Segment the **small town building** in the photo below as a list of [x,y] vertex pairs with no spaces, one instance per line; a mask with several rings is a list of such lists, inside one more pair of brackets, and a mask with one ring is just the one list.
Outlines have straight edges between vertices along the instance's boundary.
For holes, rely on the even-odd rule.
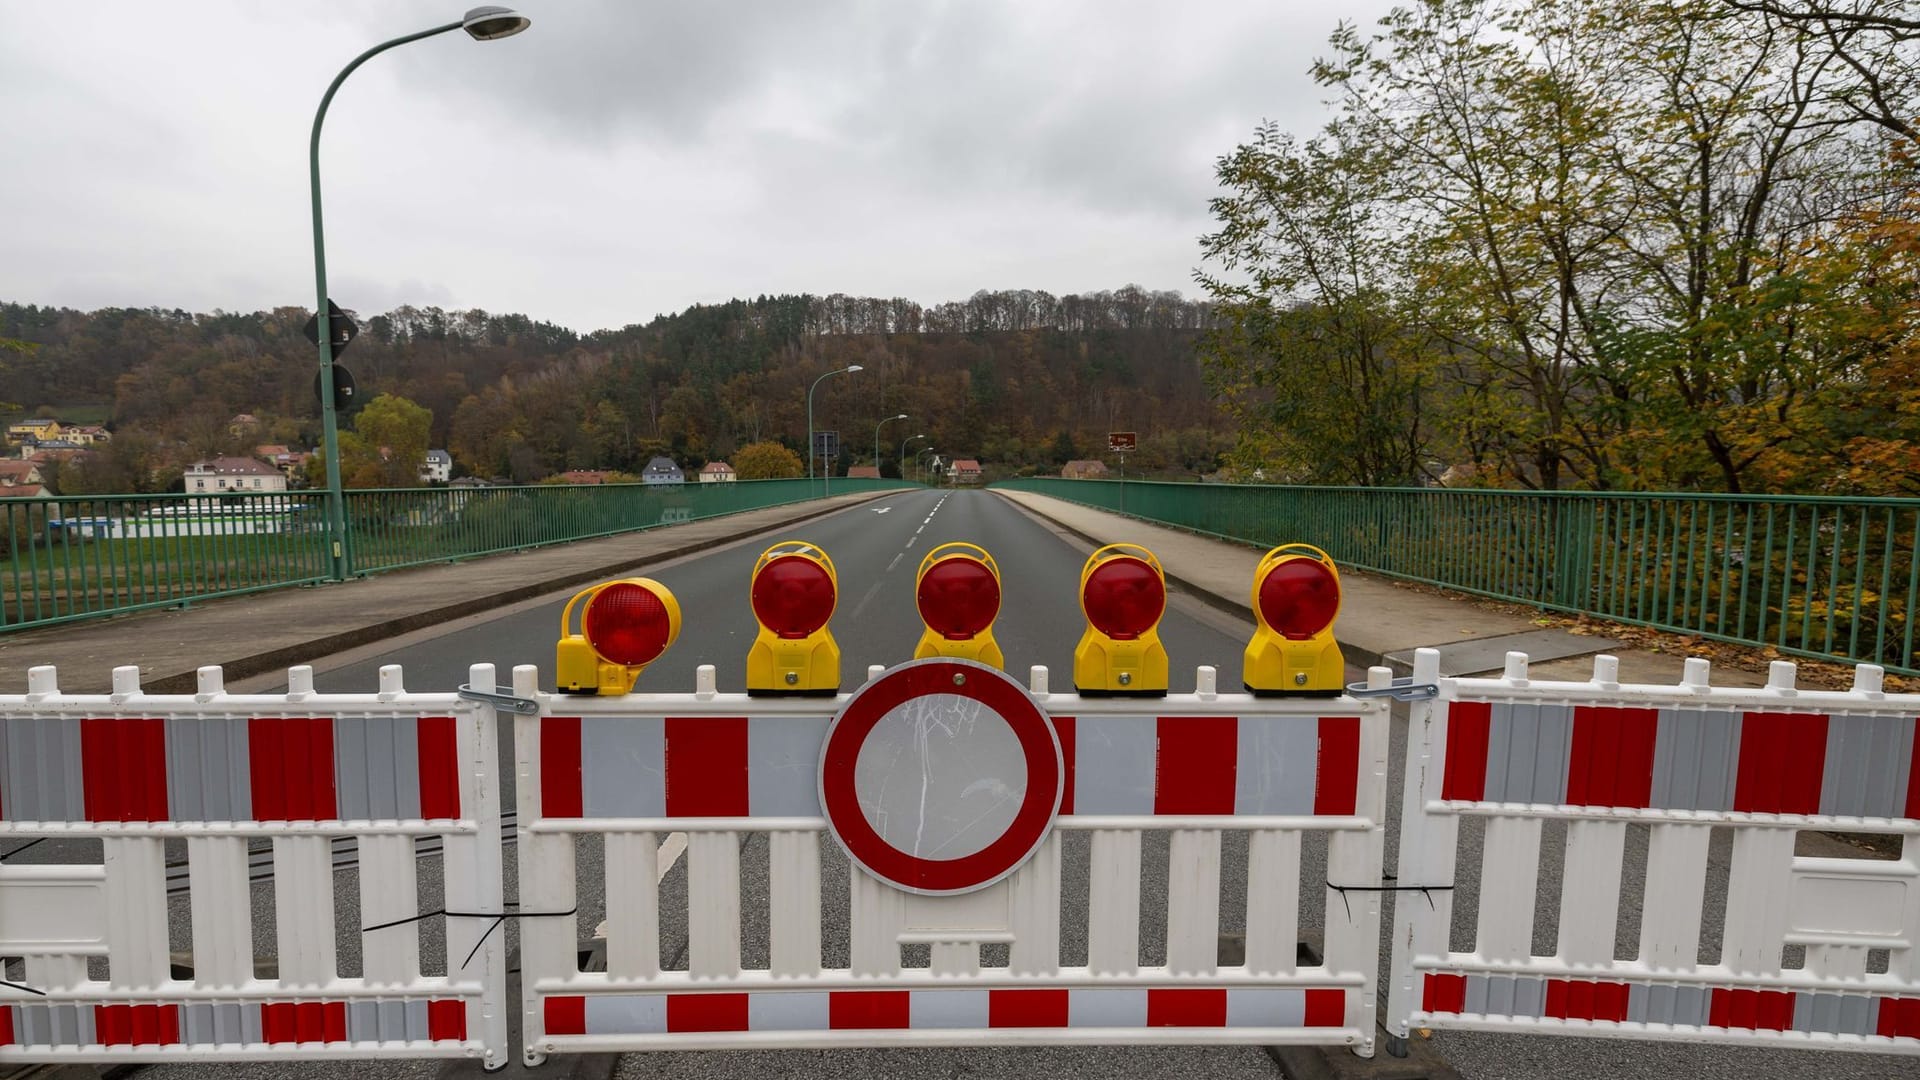
[[738,480],[735,470],[726,461],[709,461],[700,471],[698,479],[700,483],[731,482]]
[[642,483],[658,485],[680,484],[684,483],[684,474],[680,467],[669,458],[662,456],[656,456],[649,461],[642,473]]
[[21,439],[38,440],[59,438],[64,430],[60,421],[53,418],[32,418],[10,424],[7,430],[8,438],[17,440]]
[[75,425],[63,429],[62,438],[77,445],[90,446],[111,441],[112,435],[101,425]]
[[37,463],[26,460],[0,460],[0,488],[37,487],[43,482],[43,476]]
[[569,470],[558,475],[559,479],[566,484],[575,485],[601,485],[608,482],[609,471],[601,470]]
[[1077,459],[1068,462],[1062,467],[1061,476],[1068,479],[1104,479],[1110,474],[1106,464],[1098,460],[1086,459]]
[[453,463],[450,453],[444,449],[429,449],[419,473],[422,482],[433,483],[446,483],[450,481]]
[[860,466],[851,466],[846,473],[847,478],[865,478],[880,479],[879,467],[872,465],[862,465]]
[[982,471],[979,462],[974,459],[954,459],[946,471],[954,484],[978,484],[981,480]]
[[187,494],[245,493],[250,494],[285,492],[288,488],[288,477],[279,470],[253,458],[239,457],[218,457],[193,462],[184,470],[185,490]]

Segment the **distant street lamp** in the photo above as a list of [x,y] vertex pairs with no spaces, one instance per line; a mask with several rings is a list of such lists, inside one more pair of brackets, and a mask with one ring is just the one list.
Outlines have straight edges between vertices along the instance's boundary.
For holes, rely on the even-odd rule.
[[899,455],[901,474],[903,480],[907,478],[906,446],[913,441],[930,437],[924,434],[916,434],[902,441]]
[[916,451],[914,460],[915,462],[916,474],[924,484],[927,478],[927,473],[921,470],[920,457],[924,454],[937,454],[936,448],[930,447],[926,447]]
[[320,136],[326,112],[338,88],[349,75],[370,58],[396,46],[461,29],[478,41],[490,41],[512,36],[528,28],[530,20],[505,7],[487,6],[472,8],[458,21],[389,40],[359,55],[336,76],[322,98],[313,123],[310,147],[311,195],[318,319],[319,386],[323,419],[323,439],[328,497],[328,523],[333,581],[346,579],[344,496],[341,482],[333,363],[333,332],[325,265],[319,161]]
[[[807,395],[808,427],[808,476],[810,483],[814,476],[814,455],[813,392],[820,382],[833,375],[854,373],[863,370],[862,364],[851,364],[844,368],[830,371],[815,379],[809,388]],[[823,496],[830,488],[831,462],[827,467],[828,478],[823,490]]]
[[879,436],[881,428],[887,423],[909,418],[908,414],[898,414],[881,421],[876,426],[873,462],[877,474],[879,470],[880,464],[879,451]]

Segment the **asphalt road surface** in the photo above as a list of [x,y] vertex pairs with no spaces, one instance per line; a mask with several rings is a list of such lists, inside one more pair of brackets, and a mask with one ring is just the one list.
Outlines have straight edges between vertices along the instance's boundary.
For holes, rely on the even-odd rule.
[[[842,596],[831,627],[842,648],[844,680],[854,685],[870,665],[906,661],[922,628],[912,602],[915,569],[928,549],[953,539],[979,543],[993,553],[1003,573],[1005,602],[995,630],[1011,672],[1023,677],[1030,664],[1048,665],[1056,688],[1070,685],[1071,653],[1083,626],[1076,599],[1079,569],[1090,547],[985,492],[913,491],[798,525],[792,536],[825,547],[837,564]],[[1282,1075],[1259,1048],[984,1048],[627,1054],[617,1075],[636,1078],[938,1075],[980,1077],[1192,1076],[1215,1080]],[[1460,1071],[1475,1080],[1510,1077],[1710,1078],[1890,1077],[1915,1075],[1913,1059],[1591,1039],[1441,1033],[1435,1043]],[[504,684],[513,665],[535,663],[549,689],[563,593],[315,662],[317,686],[326,691],[372,691],[380,665],[400,663],[409,689],[441,692],[466,681],[471,663],[493,662]],[[641,678],[643,689],[690,692],[699,664],[715,664],[722,691],[742,688],[745,656],[756,629],[748,604],[748,575],[759,552],[776,537],[759,537],[648,570],[673,589],[685,613],[680,641]],[[1197,664],[1214,665],[1223,689],[1240,684],[1239,658],[1250,626],[1176,590],[1160,631],[1171,655],[1174,691],[1191,689]],[[431,1063],[313,1063],[300,1065],[164,1066],[142,1071],[146,1077],[267,1077],[434,1076],[442,1066]],[[754,838],[742,847],[743,960],[766,962],[765,841]],[[1143,850],[1142,961],[1159,962],[1164,936],[1166,848],[1150,836]],[[823,947],[828,964],[846,963],[846,863],[828,843],[823,868]],[[667,848],[661,878],[663,959],[685,948],[685,862]],[[597,839],[583,838],[577,849],[580,935],[588,935],[604,916],[602,848]],[[1301,925],[1311,934],[1325,914],[1316,901],[1324,875],[1324,846],[1303,845]],[[1551,947],[1560,871],[1550,856],[1542,870],[1536,940]],[[1223,846],[1223,919],[1233,919],[1235,890],[1244,899],[1245,842]],[[1086,902],[1085,834],[1069,833],[1064,862],[1069,906]],[[27,853],[32,860],[98,861],[98,846],[61,844]],[[271,886],[255,889],[256,941],[272,949]],[[1084,962],[1084,918],[1062,920],[1064,963]],[[338,927],[357,927],[354,873],[346,869],[339,884]],[[1472,883],[1463,873],[1455,942],[1464,948],[1472,937]],[[431,921],[422,928],[423,964],[444,964],[444,937]],[[1727,851],[1723,842],[1712,851],[1709,905],[1725,891]],[[358,971],[359,934],[341,936],[342,974]],[[422,904],[435,904],[436,860],[422,861]],[[1479,836],[1463,827],[1461,866],[1477,867]],[[276,690],[283,680],[269,675],[233,685],[235,691]],[[1620,941],[1637,942],[1637,913],[1623,914]],[[1704,950],[1717,951],[1717,914],[1709,910]],[[1397,723],[1391,761],[1402,760],[1404,725]],[[1645,867],[1630,853],[1626,889]],[[509,851],[507,893],[517,895]],[[184,925],[184,905],[176,904],[175,923]],[[1542,852],[1558,850],[1550,835]]]

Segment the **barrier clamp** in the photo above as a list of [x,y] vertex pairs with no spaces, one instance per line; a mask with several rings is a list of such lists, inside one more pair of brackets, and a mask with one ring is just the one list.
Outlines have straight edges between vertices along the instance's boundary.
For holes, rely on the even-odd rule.
[[1417,682],[1409,677],[1392,679],[1386,686],[1371,687],[1365,682],[1349,683],[1346,688],[1346,694],[1356,698],[1390,697],[1396,700],[1406,702],[1436,699],[1439,694],[1439,684]]
[[499,709],[523,715],[537,715],[540,711],[540,703],[534,700],[496,692],[475,689],[469,684],[461,684],[457,690],[457,696],[462,699],[490,704]]

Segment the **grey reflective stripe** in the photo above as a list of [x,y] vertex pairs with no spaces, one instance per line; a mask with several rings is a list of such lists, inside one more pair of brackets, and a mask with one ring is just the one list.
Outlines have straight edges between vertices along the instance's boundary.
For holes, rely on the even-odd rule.
[[666,999],[664,995],[589,995],[584,998],[584,1016],[586,1033],[595,1035],[616,1034],[661,1034],[666,1032]]
[[1074,734],[1074,815],[1148,815],[1154,812],[1158,720],[1150,716],[1083,716],[1076,719]]
[[830,1011],[829,993],[824,992],[793,992],[789,993],[753,993],[748,996],[748,1027],[754,1031],[784,1031],[825,1030],[829,1027]]
[[1877,1034],[1877,998],[1871,996],[1828,994],[1801,992],[1795,996],[1794,1031],[1863,1036]]
[[1241,716],[1237,725],[1235,814],[1243,815],[1310,815],[1314,812],[1317,771],[1319,721],[1313,717],[1271,717]]
[[1466,1013],[1500,1017],[1538,1018],[1544,1011],[1545,983],[1542,979],[1506,976],[1468,975],[1464,1007]]
[[1731,809],[1738,761],[1739,715],[1731,712],[1684,709],[1659,709],[1653,780],[1650,798],[1651,808],[1725,812]]
[[[584,818],[657,818],[665,816],[665,754],[664,719],[657,717],[584,717],[580,719],[582,804]],[[595,999],[589,997],[589,1009]]]
[[165,728],[170,814],[173,821],[198,822],[244,822],[252,820],[248,719],[244,717],[175,717],[164,720]]
[[81,760],[81,729],[79,720],[56,717],[7,717],[0,724],[0,801],[0,819],[12,821],[80,822],[86,821]]
[[1287,989],[1229,989],[1227,993],[1226,1026],[1240,1028],[1298,1028],[1305,1024],[1304,991]]
[[261,1042],[260,1005],[255,1004],[211,1003],[198,1002],[183,1005],[180,1010],[182,1038],[189,1044],[224,1044],[231,1045]]
[[1698,986],[1650,985],[1632,984],[1629,989],[1628,1021],[1633,1022],[1656,1023],[1687,1027],[1705,1027],[1709,1015],[1710,989]]
[[1904,817],[1915,725],[1910,718],[1887,715],[1835,715],[1828,718],[1826,751],[1819,812],[1829,816]]
[[1572,710],[1569,706],[1525,703],[1494,703],[1491,710],[1486,780],[1485,801],[1559,805],[1565,802],[1569,757],[1571,749]]
[[1069,991],[1069,1027],[1138,1028],[1145,1026],[1147,1014],[1147,991],[1143,989],[1074,989]]
[[357,1000],[347,1004],[347,1038],[353,1042],[426,1042],[429,1038],[427,1002],[419,1000]]
[[97,1043],[92,1005],[62,1004],[24,1004],[17,1006],[15,1043],[20,1045],[85,1046]]
[[913,991],[909,993],[909,1026],[916,1029],[986,1029],[989,1025],[989,991],[972,990]]
[[338,816],[344,820],[379,820],[418,819],[420,812],[417,718],[412,716],[338,716],[334,721],[336,790],[338,798]]
[[818,777],[821,752],[830,716],[748,718],[748,777],[749,813],[753,816],[793,817],[819,817]]

